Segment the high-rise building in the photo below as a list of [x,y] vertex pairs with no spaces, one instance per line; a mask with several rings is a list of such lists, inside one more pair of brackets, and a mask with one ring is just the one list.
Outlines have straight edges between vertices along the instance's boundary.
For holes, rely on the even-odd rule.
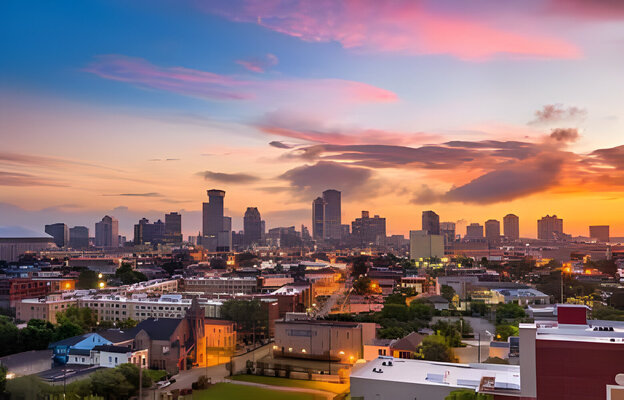
[[498,220],[490,219],[485,222],[485,235],[486,239],[490,242],[494,242],[500,240],[500,223]]
[[89,228],[82,226],[76,226],[69,229],[69,234],[70,238],[69,240],[71,248],[78,249],[83,249],[89,247]]
[[248,207],[244,215],[244,242],[245,246],[249,246],[261,244],[262,236],[262,220],[259,211],[256,207]]
[[456,224],[453,222],[441,222],[440,225],[440,233],[444,238],[445,245],[454,242],[456,239]]
[[324,238],[328,240],[340,240],[342,236],[341,219],[341,191],[330,189],[323,192],[323,200],[325,201],[324,220]]
[[444,256],[444,238],[440,235],[433,235],[424,230],[418,230],[416,231],[410,231],[410,259],[418,261],[434,257],[441,258]]
[[538,235],[538,239],[545,240],[551,240],[559,238],[563,233],[563,220],[554,215],[552,216],[548,215],[537,221]]
[[224,216],[222,220],[222,229],[217,234],[217,244],[216,251],[223,252],[228,252],[232,250],[232,218],[228,216]]
[[210,251],[215,251],[218,246],[218,238],[219,232],[223,231],[224,201],[225,191],[221,190],[213,189],[207,191],[209,201],[203,203],[202,228],[202,245]]
[[54,243],[59,247],[65,247],[69,245],[69,230],[67,225],[63,223],[54,223],[56,224],[45,225],[45,233],[51,235],[54,239]]
[[435,235],[440,235],[440,220],[438,215],[433,211],[422,211],[422,231],[426,231],[430,234]]
[[149,223],[149,219],[143,218],[138,222],[140,223],[134,225],[134,245],[140,245],[148,243],[152,244],[161,243],[165,240],[165,224],[160,220],[153,223]]
[[513,214],[508,214],[503,218],[504,236],[509,240],[515,241],[519,239],[519,217]]
[[605,243],[610,241],[610,229],[609,225],[598,225],[596,226],[589,226],[589,232],[590,238],[595,239],[600,242],[605,242]]
[[322,197],[317,197],[312,203],[312,220],[313,240],[324,240],[324,223],[325,203]]
[[106,215],[108,216],[103,217],[101,221],[95,224],[95,245],[98,247],[119,247],[118,220],[113,217]]
[[181,225],[181,213],[173,212],[165,215],[165,241],[169,243],[180,243],[183,241]]
[[361,246],[380,245],[384,244],[386,235],[386,219],[376,215],[371,219],[368,211],[362,211],[362,216],[354,220],[351,225],[351,235],[356,244]]
[[477,223],[472,223],[466,227],[466,234],[465,239],[468,240],[479,240],[484,238],[484,226]]

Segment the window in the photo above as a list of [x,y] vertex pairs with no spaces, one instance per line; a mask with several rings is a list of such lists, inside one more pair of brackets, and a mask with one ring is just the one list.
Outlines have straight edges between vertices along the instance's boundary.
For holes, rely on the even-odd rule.
[[112,356],[109,356],[109,363],[113,362],[112,361]]

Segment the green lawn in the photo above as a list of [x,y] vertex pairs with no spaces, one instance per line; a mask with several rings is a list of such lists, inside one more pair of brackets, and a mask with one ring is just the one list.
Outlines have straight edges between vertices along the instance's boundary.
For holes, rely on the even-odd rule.
[[276,386],[284,386],[320,390],[338,394],[345,392],[349,390],[349,384],[341,384],[313,381],[264,376],[250,375],[238,375],[230,378],[230,379]]
[[220,383],[212,386],[206,390],[193,392],[193,400],[322,400],[326,398],[307,393],[286,392],[261,388],[257,387],[240,385],[228,383]]
[[166,371],[162,370],[161,370],[144,369],[143,371],[149,376],[150,376],[153,382],[157,382],[167,375]]

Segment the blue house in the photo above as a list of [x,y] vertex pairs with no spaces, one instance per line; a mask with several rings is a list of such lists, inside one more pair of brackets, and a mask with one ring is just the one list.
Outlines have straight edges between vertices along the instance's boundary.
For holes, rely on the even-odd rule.
[[63,365],[68,362],[70,352],[74,354],[82,353],[89,354],[94,347],[100,345],[109,345],[113,344],[111,341],[103,337],[97,333],[87,333],[85,334],[69,338],[50,344],[48,348],[53,350],[53,359],[55,363]]

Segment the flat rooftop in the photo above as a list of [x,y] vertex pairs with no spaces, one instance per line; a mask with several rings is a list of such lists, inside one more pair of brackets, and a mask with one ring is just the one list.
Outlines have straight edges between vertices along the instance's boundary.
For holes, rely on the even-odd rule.
[[[477,389],[483,377],[495,377],[495,393],[520,393],[520,367],[513,365],[481,364],[464,364],[436,362],[419,360],[397,359],[390,357],[379,357],[352,371],[351,378],[393,382],[410,383],[421,385],[442,385],[450,387]],[[393,366],[384,366],[388,361],[392,361]],[[372,371],[373,369],[384,371],[381,373]]]
[[624,344],[624,322],[620,321],[588,320],[586,325],[581,325],[561,324],[555,321],[537,321],[534,323],[520,324],[520,328],[532,328],[536,329],[536,340],[552,340],[601,343],[607,343]]

